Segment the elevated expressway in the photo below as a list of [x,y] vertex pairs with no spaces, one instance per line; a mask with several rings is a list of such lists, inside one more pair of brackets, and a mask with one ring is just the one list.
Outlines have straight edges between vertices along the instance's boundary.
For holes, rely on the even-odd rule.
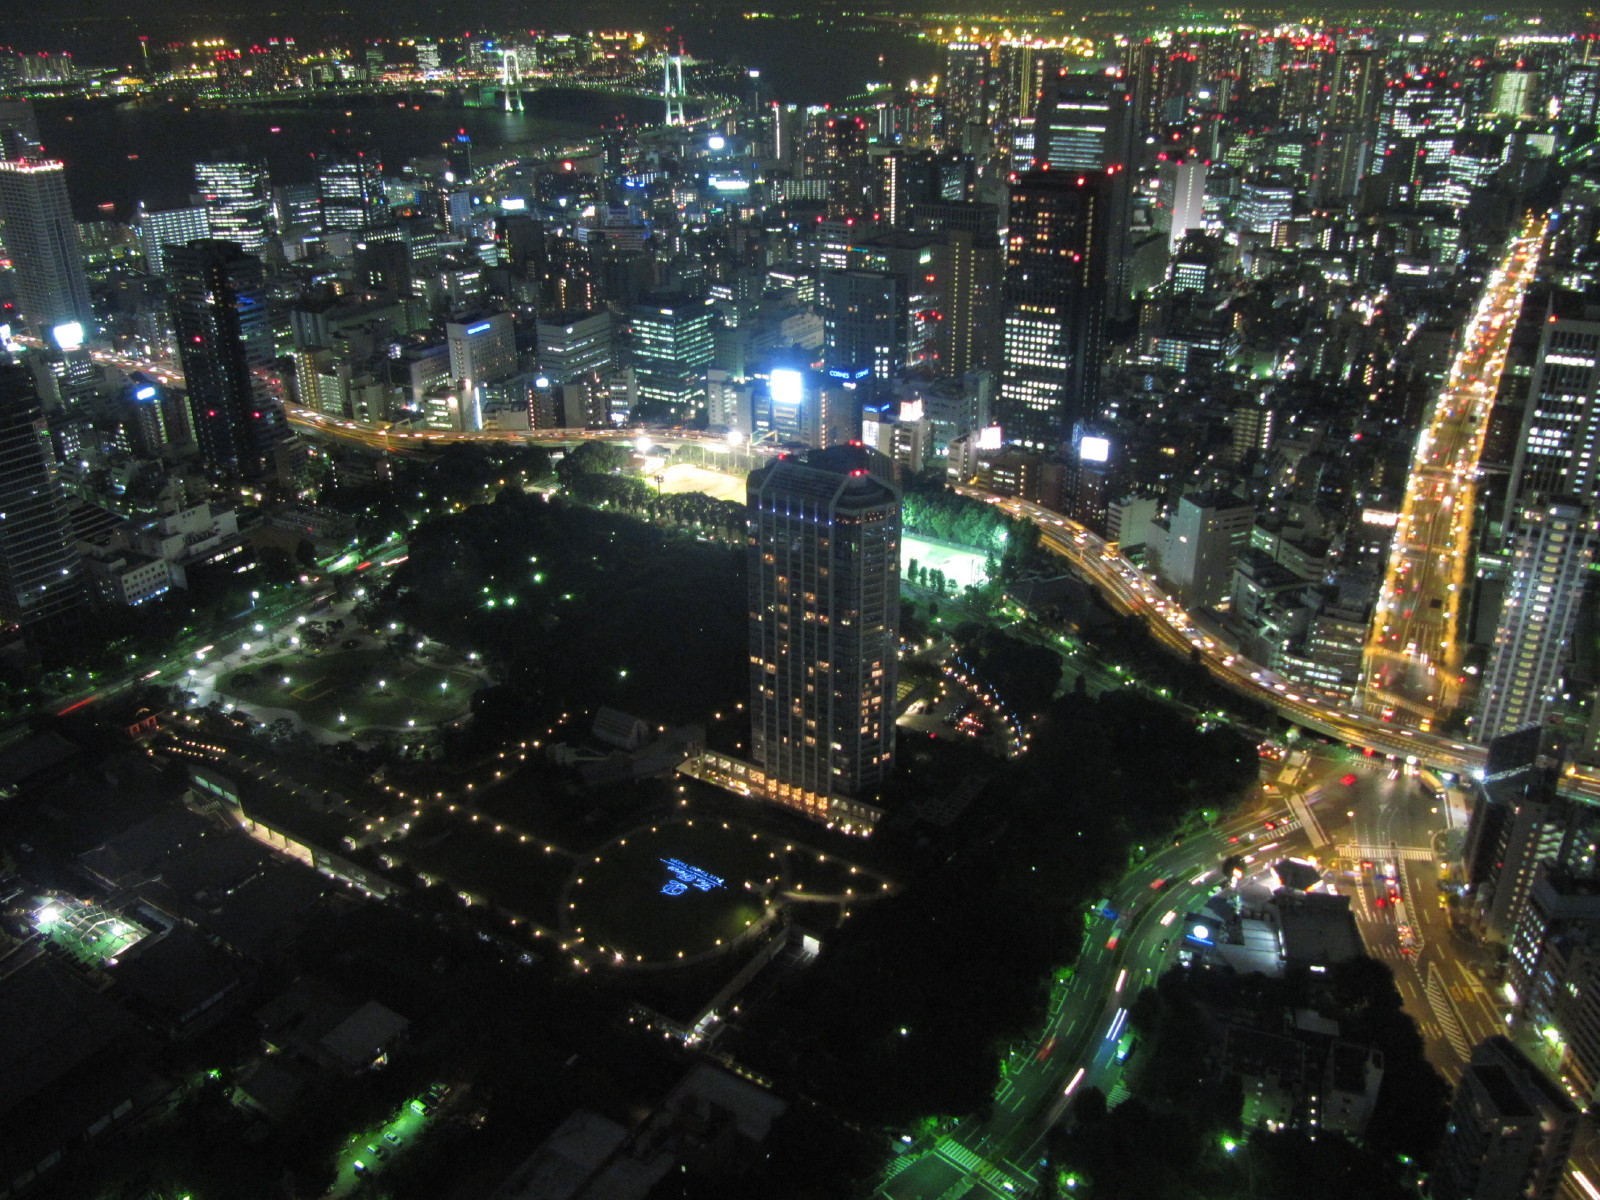
[[1547,218],[1530,216],[1509,243],[1499,265],[1489,276],[1444,383],[1431,406],[1417,442],[1381,591],[1375,606],[1363,656],[1362,707],[1392,722],[1425,732],[1460,706],[1463,677],[1460,617],[1468,586],[1479,462],[1498,388],[1527,288],[1536,275],[1548,226]]
[[[1469,775],[1484,768],[1484,748],[1425,731],[1401,727],[1364,712],[1342,697],[1294,684],[1237,653],[1202,630],[1186,611],[1112,546],[1080,524],[1034,503],[958,486],[961,493],[996,505],[1009,515],[1039,526],[1043,546],[1066,559],[1120,613],[1139,613],[1159,642],[1183,657],[1197,656],[1213,677],[1309,731],[1383,754],[1412,758],[1435,769]],[[692,431],[600,430],[570,429],[465,432],[397,431],[286,405],[290,421],[305,432],[330,436],[376,449],[400,451],[450,443],[572,444],[588,440],[634,441],[644,433],[663,448],[681,444],[727,445],[719,436]],[[1568,787],[1572,793],[1600,801],[1600,774],[1583,769],[1569,770]]]
[[[1202,630],[1187,612],[1115,549],[1081,525],[1040,506],[1012,498],[1001,498],[970,488],[961,488],[962,493],[993,503],[1016,518],[1028,520],[1040,528],[1043,546],[1067,559],[1077,573],[1094,585],[1116,612],[1141,615],[1155,638],[1175,653],[1198,658],[1212,676],[1239,693],[1264,704],[1301,727],[1351,745],[1406,758],[1440,770],[1469,775],[1484,769],[1485,748],[1436,734],[1401,727],[1360,710],[1342,697],[1296,684],[1240,655]],[[1588,768],[1570,767],[1563,791],[1600,802],[1600,774]]]
[[[960,486],[958,492],[996,505],[1009,515],[1038,525],[1043,545],[1066,560],[1119,613],[1141,615],[1155,638],[1176,654],[1197,658],[1214,678],[1307,730],[1375,752],[1411,758],[1431,768],[1468,775],[1484,769],[1484,748],[1421,730],[1405,728],[1355,708],[1345,698],[1295,684],[1242,656],[1201,629],[1186,611],[1112,546],[1080,524],[1036,504]],[[644,434],[663,449],[682,444],[727,445],[723,438],[695,431],[607,430],[568,429],[468,432],[397,430],[286,405],[289,421],[304,432],[396,453],[455,443],[572,445],[586,440],[635,441]],[[1600,772],[1574,767],[1568,770],[1566,791],[1600,803]],[[128,369],[152,370],[149,361],[127,360]],[[159,365],[168,382],[180,383],[170,365]],[[100,352],[95,358],[124,365],[117,356]]]

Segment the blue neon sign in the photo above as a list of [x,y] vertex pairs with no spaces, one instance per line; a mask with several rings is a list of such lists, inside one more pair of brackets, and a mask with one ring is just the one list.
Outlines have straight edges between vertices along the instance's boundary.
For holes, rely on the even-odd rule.
[[468,336],[473,336],[487,331],[492,327],[492,322],[484,321],[467,328],[466,332]]
[[672,877],[661,888],[662,894],[671,896],[682,895],[692,887],[700,892],[707,892],[723,887],[725,880],[674,858],[660,860],[667,868]]
[[135,393],[135,398],[139,400],[149,400],[155,397],[157,393],[157,389],[153,386],[148,385],[138,389]]

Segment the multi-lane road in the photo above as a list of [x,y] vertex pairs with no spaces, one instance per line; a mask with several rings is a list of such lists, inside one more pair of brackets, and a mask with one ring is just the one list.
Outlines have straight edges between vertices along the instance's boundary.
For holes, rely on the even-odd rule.
[[[1452,822],[1449,805],[1435,802],[1420,773],[1379,758],[1366,759],[1326,747],[1271,770],[1263,801],[1250,810],[1160,851],[1128,871],[1107,897],[1115,918],[1091,918],[1072,975],[1052,996],[1048,1020],[1036,1039],[1010,1055],[989,1116],[968,1118],[933,1143],[906,1154],[878,1190],[888,1200],[943,1200],[1027,1194],[1040,1179],[1045,1136],[1080,1090],[1094,1085],[1115,1102],[1122,1098],[1120,1053],[1127,1049],[1126,1007],[1182,952],[1190,929],[1187,920],[1223,882],[1218,867],[1225,855],[1247,855],[1247,875],[1293,855],[1319,858],[1334,889],[1348,896],[1367,952],[1392,968],[1408,1012],[1419,1022],[1429,1059],[1453,1083],[1478,1039],[1503,1030],[1499,1009],[1465,962],[1440,905],[1434,847]],[[1390,899],[1384,866],[1395,865],[1400,907]],[[1400,919],[1413,927],[1402,939]]]
[[[1458,775],[1472,775],[1484,769],[1485,748],[1436,733],[1408,728],[1363,711],[1349,699],[1289,681],[1241,655],[1203,628],[1179,603],[1112,546],[1080,524],[1038,505],[1014,498],[997,497],[972,488],[960,488],[966,494],[990,501],[1014,517],[1030,521],[1040,527],[1043,545],[1067,560],[1079,575],[1091,583],[1116,612],[1143,616],[1153,636],[1175,653],[1197,657],[1213,677],[1238,692],[1263,703],[1294,724],[1338,741]],[[1570,765],[1560,787],[1565,793],[1600,801],[1600,775],[1593,768]]]
[[970,1117],[920,1154],[908,1154],[879,1192],[892,1200],[936,1200],[943,1197],[1025,1194],[1036,1183],[1047,1128],[1059,1117],[1079,1089],[1093,1085],[1114,1094],[1118,1044],[1126,1026],[1125,1006],[1171,962],[1183,940],[1182,915],[1202,905],[1218,882],[1217,863],[1263,824],[1260,813],[1243,814],[1154,854],[1125,874],[1108,899],[1116,919],[1093,918],[1070,978],[1054,990],[1048,1020],[1038,1039],[1010,1061],[988,1118]]
[[1375,610],[1364,654],[1364,695],[1368,712],[1426,731],[1457,706],[1461,680],[1460,612],[1467,592],[1478,466],[1491,414],[1525,292],[1536,274],[1548,226],[1547,218],[1530,217],[1510,244],[1482,294],[1444,384],[1434,401],[1416,446],[1382,588]]
[[[1010,515],[1038,525],[1044,546],[1065,558],[1119,612],[1143,615],[1155,637],[1178,654],[1198,656],[1213,676],[1305,728],[1345,742],[1455,773],[1471,773],[1484,767],[1484,749],[1424,730],[1408,728],[1364,711],[1348,699],[1293,683],[1241,656],[1200,627],[1181,605],[1115,548],[1083,526],[1040,505],[963,486],[961,493],[994,503]],[[285,405],[290,421],[307,433],[392,452],[456,443],[572,445],[587,440],[636,441],[644,435],[666,450],[682,444],[724,445],[723,437],[690,430],[652,431],[641,429],[558,429],[523,431],[475,431],[403,430]],[[124,369],[149,372],[181,387],[183,377],[168,363],[96,350],[95,359]],[[1573,793],[1600,800],[1600,776],[1588,769],[1572,768],[1564,786]]]

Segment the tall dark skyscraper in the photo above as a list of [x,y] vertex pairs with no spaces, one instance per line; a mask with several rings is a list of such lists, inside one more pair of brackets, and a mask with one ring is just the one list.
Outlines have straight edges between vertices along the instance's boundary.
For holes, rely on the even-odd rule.
[[835,447],[796,458],[785,456],[751,475],[748,483],[751,700],[754,760],[766,773],[769,798],[825,820],[850,820],[849,799],[868,796],[886,779],[893,763],[901,524],[899,491],[869,472],[869,453],[858,447]]
[[0,515],[0,622],[18,624],[27,632],[41,631],[73,614],[86,600],[63,491],[57,477],[48,432],[30,371],[9,359],[0,362]]
[[1034,164],[1062,171],[1102,171],[1129,161],[1130,100],[1121,80],[1104,74],[1063,74],[1046,82],[1035,113]]
[[77,231],[66,188],[64,164],[58,161],[19,159],[0,161],[0,232],[14,264],[19,307],[36,334],[47,339],[55,327],[75,322],[87,329],[92,315]]
[[1105,172],[1037,171],[1025,173],[1012,185],[1002,306],[1003,346],[1000,398],[1002,423],[1009,439],[1041,445],[1067,436],[1075,422],[1097,413],[1108,283],[1112,177]]
[[824,324],[824,354],[828,368],[853,375],[864,369],[877,379],[891,380],[904,370],[908,354],[909,320],[905,281],[899,274],[870,270],[827,270],[821,274],[819,306]]
[[188,388],[195,436],[207,469],[253,481],[268,472],[274,445],[283,438],[286,426],[281,409],[256,371],[273,357],[262,263],[233,242],[204,238],[166,251],[174,331]]

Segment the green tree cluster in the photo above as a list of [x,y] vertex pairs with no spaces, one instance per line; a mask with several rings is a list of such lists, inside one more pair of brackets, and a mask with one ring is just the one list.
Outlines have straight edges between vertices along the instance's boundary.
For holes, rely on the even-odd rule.
[[[1068,1126],[1053,1130],[1046,1148],[1057,1178],[1074,1176],[1093,1197],[1168,1198],[1295,1195],[1335,1200],[1357,1195],[1397,1200],[1410,1195],[1403,1163],[1428,1164],[1443,1132],[1448,1088],[1425,1058],[1414,1023],[1403,1014],[1391,973],[1377,961],[1363,957],[1318,974],[1296,971],[1281,979],[1219,971],[1170,970],[1131,1004],[1129,1021],[1142,1043],[1129,1076],[1133,1097],[1108,1111],[1100,1097],[1079,1098]],[[1246,1133],[1242,1125],[1243,1089],[1238,1077],[1218,1072],[1208,1055],[1222,1038],[1224,1018],[1271,1030],[1281,1026],[1284,1012],[1310,1009],[1339,1022],[1347,1039],[1376,1046],[1384,1055],[1384,1079],[1367,1136],[1359,1144],[1323,1129],[1313,1140],[1297,1130]]]
[[506,488],[494,501],[422,524],[411,536],[408,557],[363,615],[374,628],[401,625],[396,641],[408,646],[418,633],[485,658],[501,683],[476,709],[500,732],[550,718],[551,714],[609,703],[661,720],[699,720],[743,691],[745,651],[744,555],[728,548],[670,534],[620,515]]
[[1256,762],[1251,745],[1227,731],[1198,732],[1181,714],[1143,697],[1114,693],[1098,701],[1070,695],[1049,704],[1032,752],[995,779],[939,847],[933,862],[901,892],[864,907],[827,938],[818,964],[792,978],[751,1020],[743,1052],[753,1062],[859,1122],[904,1127],[922,1116],[983,1110],[997,1085],[998,1049],[1038,1027],[1053,972],[1074,956],[1080,940],[1082,910],[1137,843],[1175,830],[1191,809],[1229,800],[1255,779]]

